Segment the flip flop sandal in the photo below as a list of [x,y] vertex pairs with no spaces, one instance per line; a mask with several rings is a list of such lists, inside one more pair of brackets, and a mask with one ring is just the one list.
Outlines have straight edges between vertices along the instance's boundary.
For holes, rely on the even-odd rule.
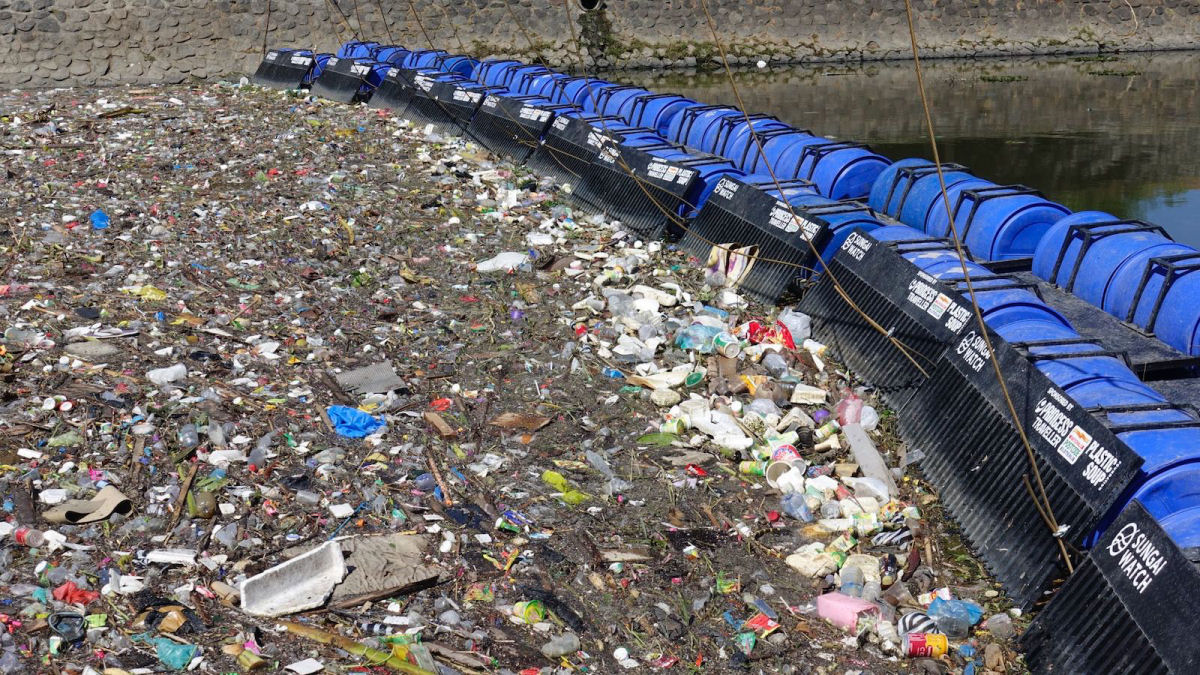
[[105,520],[115,513],[128,516],[133,510],[133,503],[115,487],[110,485],[105,487],[94,497],[90,500],[69,500],[41,514],[44,520],[53,523],[84,524]]

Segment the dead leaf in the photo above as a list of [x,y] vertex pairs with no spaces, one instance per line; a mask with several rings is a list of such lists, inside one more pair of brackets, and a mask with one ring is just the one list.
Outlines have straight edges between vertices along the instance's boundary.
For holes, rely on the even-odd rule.
[[520,429],[528,431],[536,431],[548,425],[553,418],[522,413],[517,413],[505,412],[490,420],[489,425],[496,426],[509,430]]

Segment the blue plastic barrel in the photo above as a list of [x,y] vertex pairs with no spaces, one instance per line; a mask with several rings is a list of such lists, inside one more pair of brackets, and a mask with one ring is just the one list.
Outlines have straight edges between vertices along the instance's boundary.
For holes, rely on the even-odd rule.
[[[1129,319],[1130,310],[1138,296],[1138,292],[1145,274],[1153,259],[1170,258],[1195,254],[1197,250],[1187,245],[1171,242],[1162,242],[1139,250],[1127,257],[1121,267],[1116,270],[1109,282],[1102,306],[1105,311],[1122,320]],[[1163,274],[1150,275],[1140,296],[1146,299],[1148,304],[1160,293]],[[1146,312],[1142,317],[1143,323],[1148,316]],[[1159,271],[1159,266],[1155,265],[1153,269]]]
[[903,225],[888,225],[872,231],[871,236],[878,241],[883,242],[909,241],[927,239],[928,235],[923,232],[911,227]]
[[[1159,227],[1135,221],[1122,221],[1104,212],[1088,211],[1073,214],[1062,219],[1047,231],[1035,251],[1032,269],[1036,275],[1069,290],[1079,297],[1110,312],[1109,303],[1115,303],[1127,312],[1146,264],[1151,258],[1183,251]],[[1132,278],[1132,286],[1126,288],[1114,283],[1119,278],[1127,284]],[[1132,271],[1122,275],[1127,268]]]
[[[714,106],[695,115],[692,123],[686,130],[686,135],[681,142],[692,148],[715,154],[717,136],[721,120],[734,117],[740,118],[744,116],[741,111],[735,108],[719,106]],[[695,107],[685,111],[686,114],[695,110]]]
[[1021,186],[998,186],[961,191],[954,212],[955,224],[964,244],[976,259],[989,261],[1031,257],[1043,235],[1059,220],[1071,213],[1066,207],[1047,200],[1035,192]]
[[[933,198],[927,211],[924,229],[930,236],[941,237],[950,237],[950,220],[947,215],[944,198],[939,189]],[[970,178],[956,183],[952,186],[947,187],[946,194],[949,198],[950,208],[952,211],[958,201],[960,194],[967,190],[995,187],[995,183],[979,178]]]
[[[868,203],[874,208],[913,227],[924,229],[928,220],[931,207],[941,194],[941,184],[938,179],[936,165],[923,159],[909,158],[897,162],[884,169],[873,184]],[[942,163],[942,176],[947,188],[974,177],[965,168],[958,165]]]
[[377,46],[372,52],[372,55],[375,60],[385,62],[395,66],[401,66],[411,51],[400,46],[392,45]]
[[405,67],[410,69],[429,68],[433,67],[439,58],[449,53],[444,50],[419,50],[411,52],[405,60]]
[[636,97],[653,93],[643,88],[625,85],[608,88],[597,97],[597,105],[601,114],[626,118],[622,114],[622,110],[627,102]]
[[372,50],[380,45],[376,42],[360,41],[350,41],[341,45],[336,53],[337,58],[364,58],[372,56]]
[[525,94],[547,98],[552,94],[555,83],[559,80],[565,79],[571,76],[561,73],[551,72],[547,72],[527,80]]
[[668,129],[668,137],[675,142],[700,150],[699,143],[708,124],[721,114],[732,114],[733,109],[726,106],[719,106],[703,104],[688,105],[676,115],[671,122]]
[[[1168,264],[1151,264],[1149,278],[1134,311],[1134,324],[1151,331],[1161,340],[1187,355],[1200,355],[1200,292],[1200,253],[1192,252],[1181,259],[1166,261]],[[1170,282],[1160,304],[1158,299],[1164,284]],[[1153,312],[1157,304],[1157,315]]]
[[661,135],[670,138],[669,129],[672,119],[685,108],[697,104],[694,100],[675,94],[660,94],[650,93],[630,98],[622,108],[619,114],[631,124],[656,130]]
[[794,127],[772,117],[753,117],[748,124],[745,119],[731,118],[724,120],[727,124],[728,128],[722,130],[722,137],[719,141],[718,154],[742,165],[746,158],[759,154],[759,145],[764,143],[764,133],[774,131],[779,133],[797,131]]
[[309,73],[304,79],[302,85],[311,85],[321,74],[326,66],[328,61],[333,55],[328,53],[319,53],[314,55],[314,63],[313,67]]
[[835,200],[865,198],[880,173],[889,165],[891,161],[859,144],[837,141],[815,136],[795,138],[778,152],[773,161],[773,169],[780,178],[800,178],[813,181],[822,195]]
[[478,65],[478,61],[468,56],[447,54],[436,60],[434,66],[445,72],[454,73],[461,76],[465,79],[469,79]]
[[[1200,462],[1189,462],[1167,470],[1152,477],[1139,487],[1133,495],[1159,523],[1176,544],[1183,548],[1200,548]],[[1200,438],[1193,438],[1192,443],[1200,442]]]
[[[761,153],[757,145],[748,147],[748,151],[743,158],[733,158],[741,167],[749,172],[759,174],[769,174],[776,171],[776,167],[781,165],[780,158],[792,145],[806,143],[815,138],[813,134],[806,130],[784,130],[778,129],[763,132],[760,136],[762,147]],[[780,180],[784,180],[785,176],[780,176]]]
[[508,70],[521,67],[524,63],[516,60],[498,59],[490,59],[479,62],[471,76],[476,81],[482,84],[492,86],[498,86],[505,77]]
[[599,102],[604,91],[611,88],[623,86],[606,81],[593,79],[586,83],[582,88],[578,88],[576,99],[571,102],[581,108],[584,112],[594,114],[600,114],[599,109]]
[[996,328],[996,332],[1007,341],[1011,343],[1029,342],[1039,340],[1068,340],[1077,339],[1081,337],[1074,329],[1068,326],[1063,326],[1058,320],[1038,319],[1008,323]]
[[503,78],[498,84],[512,91],[520,91],[522,85],[527,79],[552,72],[546,66],[531,64],[525,64],[515,68],[505,69]]
[[907,184],[899,173],[900,169],[918,166],[929,165],[928,161],[921,158],[904,158],[894,162],[880,173],[873,184],[868,196],[867,202],[869,206],[879,212],[895,218],[898,217],[898,204]]

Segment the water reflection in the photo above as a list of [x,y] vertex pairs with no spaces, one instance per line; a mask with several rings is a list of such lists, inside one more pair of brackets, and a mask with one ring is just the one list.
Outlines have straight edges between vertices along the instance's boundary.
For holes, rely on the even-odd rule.
[[[1171,54],[972,61],[926,61],[926,82],[943,159],[970,166],[976,174],[997,182],[1026,184],[1075,210],[1098,209],[1126,218],[1141,218],[1163,225],[1179,240],[1200,247],[1200,97],[1195,54]],[[863,141],[889,157],[931,156],[911,63],[888,63],[737,72],[738,87],[750,111],[766,112],[825,136]],[[676,91],[710,103],[735,104],[735,98],[723,73],[683,74],[646,73],[624,78],[660,91]]]

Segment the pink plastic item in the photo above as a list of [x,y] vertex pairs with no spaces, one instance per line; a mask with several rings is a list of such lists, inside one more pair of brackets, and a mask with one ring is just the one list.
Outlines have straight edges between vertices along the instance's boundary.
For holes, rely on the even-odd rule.
[[867,601],[840,593],[835,592],[822,595],[817,598],[817,612],[820,617],[845,630],[853,631],[857,630],[857,622],[860,614],[878,614],[879,610],[874,604]]
[[863,401],[857,394],[847,391],[843,397],[836,405],[835,411],[840,425],[859,423],[863,406]]

